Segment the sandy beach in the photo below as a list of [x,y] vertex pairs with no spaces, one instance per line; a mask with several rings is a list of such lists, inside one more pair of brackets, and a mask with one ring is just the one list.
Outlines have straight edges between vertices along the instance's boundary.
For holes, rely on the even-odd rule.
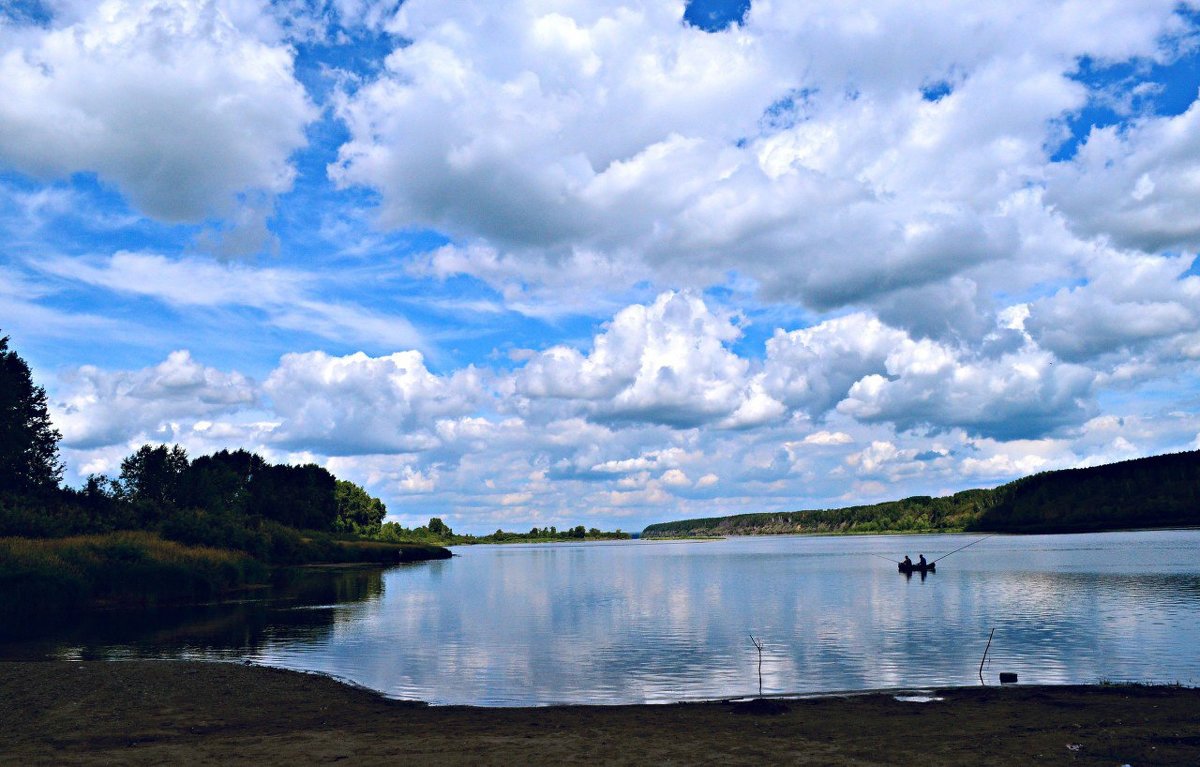
[[763,764],[862,765],[920,763],[930,765],[1026,764],[1193,765],[1200,763],[1200,689],[1132,686],[961,688],[937,691],[937,702],[902,702],[892,694],[744,703],[722,702],[649,706],[581,706],[526,708],[435,707],[397,701],[325,677],[240,664],[163,661],[97,662],[0,662],[0,764],[311,764],[335,762],[354,764]]

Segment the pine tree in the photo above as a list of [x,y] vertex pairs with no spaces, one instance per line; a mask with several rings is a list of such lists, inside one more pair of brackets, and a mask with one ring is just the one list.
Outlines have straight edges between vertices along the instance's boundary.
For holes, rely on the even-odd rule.
[[29,367],[22,358],[8,348],[8,336],[0,337],[0,492],[21,495],[40,494],[56,489],[61,479],[63,467],[58,458],[58,441],[62,435],[52,427],[47,408],[44,388],[34,385]]

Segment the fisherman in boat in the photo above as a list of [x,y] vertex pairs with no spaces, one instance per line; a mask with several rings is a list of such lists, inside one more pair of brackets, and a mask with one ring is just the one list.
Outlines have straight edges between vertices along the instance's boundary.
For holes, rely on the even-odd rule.
[[926,569],[929,566],[923,554],[920,554],[918,564],[917,562],[917,567],[922,570]]
[[902,563],[902,567],[905,569],[910,569],[913,567],[913,563],[908,555],[906,555]]

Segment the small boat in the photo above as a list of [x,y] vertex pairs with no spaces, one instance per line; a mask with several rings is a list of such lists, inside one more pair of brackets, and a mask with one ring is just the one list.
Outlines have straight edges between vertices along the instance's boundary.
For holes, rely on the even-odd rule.
[[900,573],[910,574],[915,573],[936,572],[936,562],[930,562],[923,566],[917,563],[907,564],[901,561],[898,565],[898,569]]

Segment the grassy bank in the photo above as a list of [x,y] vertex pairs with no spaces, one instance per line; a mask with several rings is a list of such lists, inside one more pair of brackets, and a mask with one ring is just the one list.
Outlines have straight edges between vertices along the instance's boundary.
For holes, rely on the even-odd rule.
[[[25,618],[47,619],[65,615],[87,604],[142,606],[203,601],[268,581],[270,565],[241,551],[177,543],[146,532],[125,531],[105,534],[51,539],[0,537],[0,621],[10,625]],[[442,547],[420,544],[391,544],[295,534],[273,564],[379,563],[384,564],[450,557],[450,552]]]
[[243,553],[168,542],[151,533],[126,532],[55,539],[2,538],[0,544],[0,616],[10,620],[25,616],[51,616],[89,603],[152,604],[206,599],[265,580],[268,567]]
[[331,564],[366,563],[389,564],[452,558],[452,554],[447,548],[433,544],[401,542],[394,543],[375,541],[321,538],[304,540],[301,560],[293,564]]

